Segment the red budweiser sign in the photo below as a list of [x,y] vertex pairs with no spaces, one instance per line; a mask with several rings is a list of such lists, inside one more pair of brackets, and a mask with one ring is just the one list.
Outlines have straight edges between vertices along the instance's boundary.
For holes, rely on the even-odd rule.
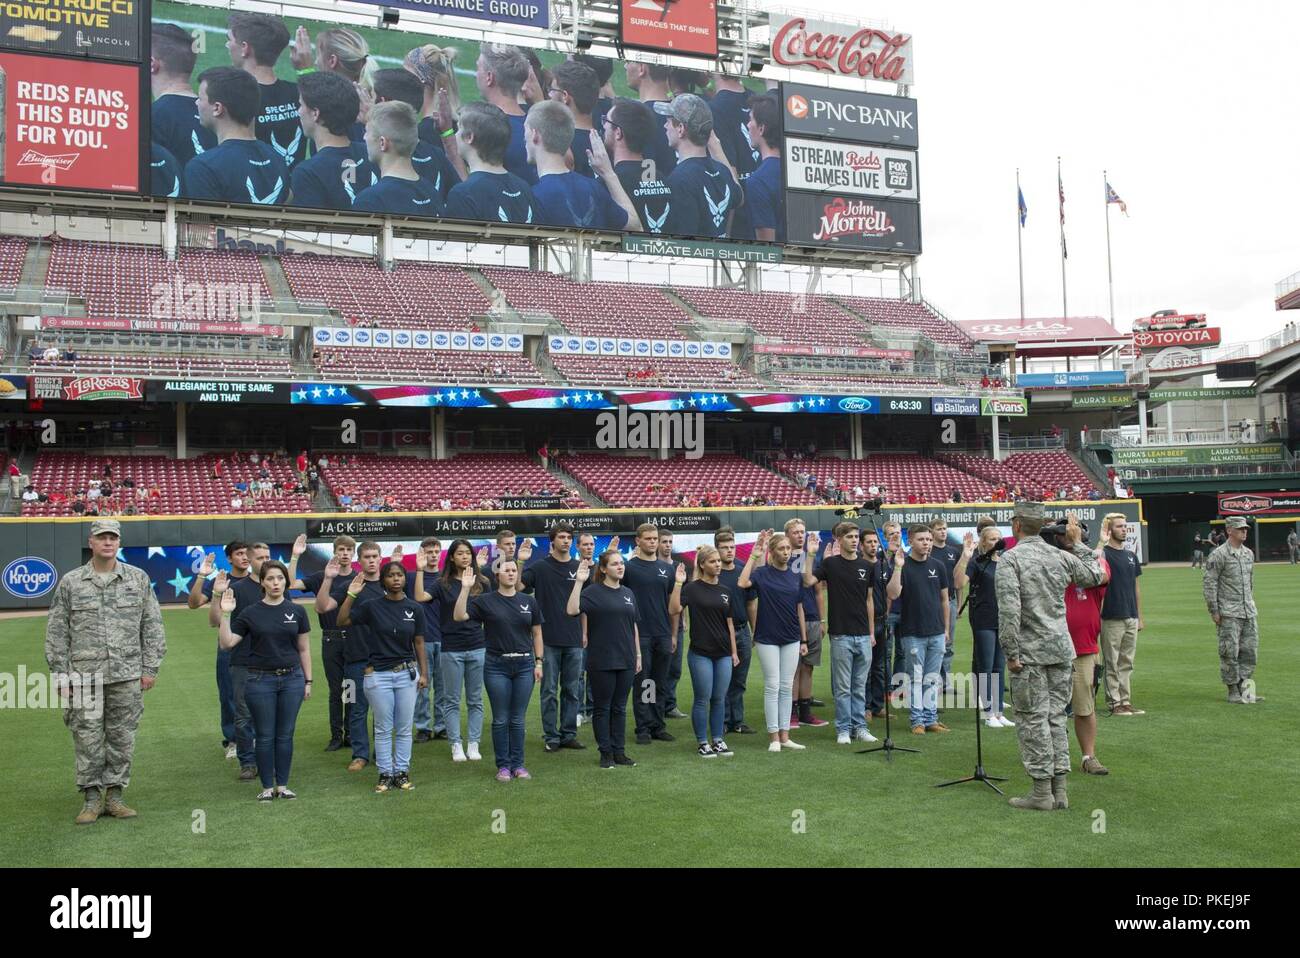
[[131,377],[113,376],[87,376],[65,382],[63,387],[65,400],[142,399],[143,380]]
[[775,16],[771,17],[772,40],[771,49],[773,61],[783,66],[808,69],[845,76],[906,84],[913,83],[911,34],[835,24],[798,17]]
[[1140,349],[1161,349],[1173,346],[1192,347],[1208,347],[1218,345],[1221,340],[1221,329],[1216,327],[1202,327],[1185,329],[1140,331],[1133,334],[1133,344]]
[[880,237],[895,232],[895,227],[886,211],[869,202],[845,199],[840,196],[824,207],[819,228],[812,238],[823,241],[846,236],[861,236]]

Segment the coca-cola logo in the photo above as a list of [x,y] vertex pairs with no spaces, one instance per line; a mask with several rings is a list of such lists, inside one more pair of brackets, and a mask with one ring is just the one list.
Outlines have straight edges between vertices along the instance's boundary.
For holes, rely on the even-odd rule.
[[772,42],[772,55],[775,62],[786,67],[802,67],[835,74],[889,82],[910,82],[910,35],[868,28],[840,28],[836,25],[816,22],[810,24],[805,17],[786,19],[775,32]]
[[1224,513],[1230,512],[1247,514],[1266,511],[1272,507],[1273,503],[1272,499],[1264,496],[1255,496],[1241,495],[1222,499],[1220,503],[1220,511]]
[[824,206],[819,228],[812,238],[819,240],[828,240],[846,236],[881,237],[893,233],[896,229],[887,212],[863,201],[851,201],[841,197]]

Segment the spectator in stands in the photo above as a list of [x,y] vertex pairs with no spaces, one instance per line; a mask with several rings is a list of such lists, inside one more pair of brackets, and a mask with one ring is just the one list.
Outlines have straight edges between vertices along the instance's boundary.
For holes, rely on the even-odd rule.
[[[230,67],[212,67],[199,76],[198,112],[203,126],[215,134],[218,144],[189,160],[183,171],[183,195],[192,198],[267,205],[283,203],[288,197],[289,185],[287,162],[296,158],[292,144],[281,153],[278,142],[273,146],[259,140],[255,124],[261,111],[272,104],[262,102],[257,80],[249,73]],[[273,124],[267,123],[267,136],[274,138]],[[239,16],[261,16],[254,14],[232,14],[232,21]],[[296,85],[286,84],[294,89],[295,106],[297,102]]]
[[243,499],[237,494],[230,499],[230,506],[231,510],[236,511],[242,510],[243,506]]
[[980,386],[986,389],[991,387],[991,381],[986,372],[981,378],[980,382]]
[[418,115],[408,103],[391,101],[378,103],[369,110],[366,126],[366,145],[368,160],[378,169],[379,181],[358,193],[352,209],[365,211],[408,216],[442,216],[446,211],[445,202],[436,185],[420,176],[411,162],[418,143]]
[[256,466],[260,465],[261,457],[259,453],[254,449],[249,455],[248,460],[251,465]]
[[[330,72],[317,72],[303,75],[298,83],[300,100],[298,113],[303,133],[314,143],[312,156],[292,168],[292,202],[294,206],[322,209],[346,210],[351,208],[359,192],[372,185],[370,176],[361,177],[359,169],[368,158],[364,144],[351,140],[351,132],[361,108],[357,88],[342,75]],[[313,352],[313,362],[318,358],[318,350]]]
[[352,506],[352,498],[346,490],[341,492],[338,498],[338,502],[341,508],[345,511],[350,511],[350,507]]
[[766,95],[752,98],[746,130],[746,137],[760,155],[760,160],[751,173],[742,176],[747,237],[761,241],[785,243],[784,220],[782,210],[783,182],[781,169],[783,142],[781,111],[776,96]]
[[100,498],[101,494],[100,484],[98,480],[92,480],[87,491],[87,499],[92,502]]
[[[626,60],[625,65],[627,85],[636,93],[644,108],[654,112],[659,106],[666,106],[671,97],[669,86],[669,68],[658,64],[638,63]],[[652,138],[645,144],[640,152],[655,165],[648,171],[656,178],[666,181],[673,171],[678,161],[677,155],[668,140],[666,131],[661,124],[655,123]],[[616,103],[613,113],[619,111]]]
[[954,487],[950,494],[949,501],[953,503],[959,503],[963,502],[962,494],[960,488]]
[[452,503],[450,499],[444,495],[439,501],[439,507],[443,512],[452,510]]
[[317,462],[318,469],[322,472],[329,466],[329,460],[326,454],[322,453]]
[[24,503],[31,503],[39,501],[41,497],[38,494],[34,487],[28,486],[22,493],[21,498]]
[[[507,149],[512,145],[512,123],[497,107],[483,103],[465,104],[460,114],[457,135],[461,154],[470,173],[467,179],[453,187],[447,198],[447,215],[454,218],[529,223],[536,217],[534,201],[528,182],[506,168]],[[523,149],[522,116],[520,116],[520,148]]]
[[195,156],[217,145],[216,137],[200,123],[191,77],[197,59],[193,38],[187,30],[175,24],[154,22],[151,29],[150,79],[153,101],[151,109],[151,139],[171,154],[181,169]]
[[[476,85],[483,100],[483,104],[466,104],[461,111],[462,118],[466,109],[477,106],[497,107],[508,124],[508,137],[500,162],[510,173],[530,186],[537,181],[537,171],[528,161],[525,148],[524,121],[525,114],[519,103],[520,92],[529,79],[530,63],[518,47],[497,43],[483,43],[476,65]],[[465,143],[462,139],[462,156]]]
[[7,468],[11,499],[15,500],[20,496],[23,485],[23,475],[19,467],[16,459],[11,459]]
[[666,181],[676,208],[676,228],[686,235],[713,238],[728,238],[735,210],[744,204],[743,194],[713,132],[712,116],[706,103],[694,94],[681,94],[670,103],[656,103],[655,111],[665,118],[665,128],[669,143],[678,155],[678,162]]
[[672,218],[672,192],[662,178],[665,174],[658,166],[646,167],[647,151],[653,147],[656,134],[662,135],[662,130],[650,109],[634,100],[619,98],[607,115],[602,118],[603,142],[623,189],[635,207],[638,219],[645,231],[653,234],[677,232],[675,222]]
[[45,362],[58,362],[61,357],[60,350],[55,346],[52,345],[45,349],[42,357]]

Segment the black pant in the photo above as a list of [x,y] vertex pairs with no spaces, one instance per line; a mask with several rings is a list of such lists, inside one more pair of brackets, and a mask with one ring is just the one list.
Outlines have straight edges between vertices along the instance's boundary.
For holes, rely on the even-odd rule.
[[640,642],[643,669],[635,676],[633,705],[637,735],[652,734],[665,729],[665,710],[667,683],[672,656],[670,636],[649,636],[641,635]]
[[883,613],[877,619],[875,636],[876,644],[872,650],[872,658],[868,680],[867,711],[872,712],[883,711],[885,707],[886,690],[888,683],[886,664],[890,638]]
[[350,703],[345,706],[343,699],[345,630],[327,629],[322,632],[321,656],[329,689],[329,719],[332,738],[342,739],[346,736],[347,724],[351,709]]
[[633,686],[634,673],[632,669],[618,670],[593,670],[588,672],[588,681],[594,703],[592,725],[599,751],[603,754],[623,754],[625,747],[626,719],[628,695]]

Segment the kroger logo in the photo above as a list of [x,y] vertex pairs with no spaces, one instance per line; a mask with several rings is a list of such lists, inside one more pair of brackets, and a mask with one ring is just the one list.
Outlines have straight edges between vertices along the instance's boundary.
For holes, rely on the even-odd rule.
[[636,353],[644,354],[648,353],[649,349],[648,344],[644,342],[640,342],[636,343]]
[[398,345],[404,346],[409,344],[410,338],[405,332],[400,332],[395,335],[394,340]]
[[489,341],[491,346],[495,348],[503,347],[504,343],[504,338],[498,335],[493,335]]
[[680,356],[683,352],[683,344],[679,342],[674,342],[670,344],[670,351],[673,356]]
[[567,348],[571,351],[578,352],[581,348],[581,342],[577,339],[569,339],[567,342]]
[[601,352],[608,354],[616,351],[616,345],[614,340],[610,339],[601,341]]
[[522,337],[515,335],[517,336],[510,336],[507,341],[508,347],[512,349],[518,349],[522,347]]
[[3,571],[3,584],[7,591],[15,597],[27,599],[38,598],[47,594],[54,589],[58,578],[57,570],[47,561],[38,557],[24,557],[13,561],[7,565]]
[[385,332],[377,332],[373,334],[373,340],[377,345],[384,344],[388,344],[391,340],[390,334]]
[[625,340],[618,343],[618,353],[624,355],[633,353],[634,348],[633,343]]
[[550,350],[558,352],[564,348],[564,341],[558,337],[550,340]]
[[426,347],[430,344],[430,338],[428,334],[422,333],[416,333],[414,339],[415,346]]
[[657,355],[664,355],[666,352],[666,344],[659,342],[653,343],[653,352]]
[[345,330],[337,330],[334,334],[334,341],[341,344],[348,342],[350,335],[349,331]]
[[872,411],[874,407],[871,399],[862,397],[845,397],[840,400],[838,404],[840,409],[847,412],[868,412]]
[[731,348],[730,344],[719,344],[717,348],[717,352],[720,357],[726,357],[731,355]]
[[434,338],[435,344],[440,347],[444,347],[449,343],[450,339],[447,334],[436,334]]
[[319,329],[315,331],[315,341],[319,343],[325,343],[329,342],[330,336],[330,331],[326,329]]
[[713,356],[716,350],[714,344],[710,343],[705,343],[702,347],[702,353],[706,356]]
[[458,348],[467,348],[469,341],[469,337],[463,334],[457,334],[452,336],[451,342],[453,347]]
[[583,342],[583,349],[587,352],[594,353],[598,351],[598,342],[593,339],[588,339]]

